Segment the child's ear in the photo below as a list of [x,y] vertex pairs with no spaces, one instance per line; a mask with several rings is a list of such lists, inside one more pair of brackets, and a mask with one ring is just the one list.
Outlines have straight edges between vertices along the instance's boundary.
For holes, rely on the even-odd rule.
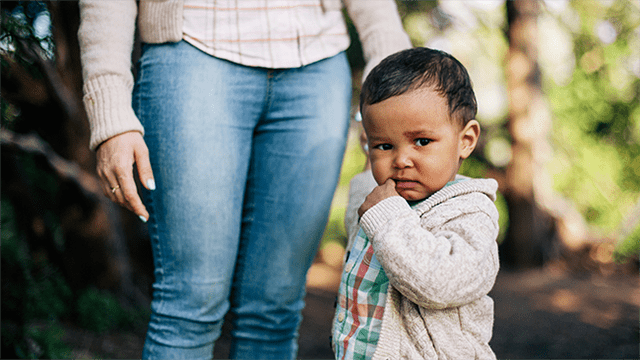
[[460,134],[460,155],[461,159],[465,159],[471,155],[477,144],[479,138],[480,132],[480,123],[474,119],[469,121],[461,131]]

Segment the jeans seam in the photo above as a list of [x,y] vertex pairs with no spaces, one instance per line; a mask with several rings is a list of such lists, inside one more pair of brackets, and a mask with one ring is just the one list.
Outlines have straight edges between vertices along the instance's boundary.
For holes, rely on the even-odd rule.
[[266,88],[264,100],[264,106],[263,111],[260,116],[261,120],[265,115],[269,113],[271,106],[272,97],[273,83],[275,75],[275,70],[271,69],[267,69],[267,75]]
[[[154,284],[159,284],[164,283],[164,268],[163,264],[159,236],[159,231],[157,217],[157,212],[154,207],[153,196],[148,191],[142,190],[143,194],[143,203],[148,207],[150,216],[148,224],[149,230],[149,238],[154,255]],[[134,99],[131,99],[136,106],[134,111],[139,120],[144,119],[144,108],[142,104],[140,91],[139,88],[133,93]],[[134,86],[139,87],[140,82],[144,76],[144,68],[142,65],[142,56],[140,57],[137,78]],[[158,304],[158,309],[162,309],[164,305],[164,301],[160,301]],[[159,274],[161,281],[156,278]]]

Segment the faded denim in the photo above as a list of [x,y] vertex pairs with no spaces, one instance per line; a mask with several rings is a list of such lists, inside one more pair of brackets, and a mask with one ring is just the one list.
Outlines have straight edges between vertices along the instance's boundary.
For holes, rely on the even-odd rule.
[[207,359],[212,357],[214,341],[219,337],[224,316],[229,311],[233,314],[231,358],[294,359],[297,353],[297,337],[304,301],[306,273],[313,259],[327,219],[340,168],[346,140],[351,94],[351,76],[345,53],[301,68],[274,70],[246,67],[212,57],[184,42],[174,44],[144,45],[134,92],[134,108],[144,127],[157,189],[142,193],[150,213],[149,230],[153,249],[155,278],[151,317],[142,358],[173,359]]

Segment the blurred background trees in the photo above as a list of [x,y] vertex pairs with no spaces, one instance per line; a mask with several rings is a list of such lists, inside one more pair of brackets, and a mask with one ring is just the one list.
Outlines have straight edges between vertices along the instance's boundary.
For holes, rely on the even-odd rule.
[[[2,133],[2,355],[7,358],[68,357],[56,336],[58,332],[56,325],[65,320],[86,324],[90,328],[116,327],[123,322],[132,325],[148,308],[148,289],[151,279],[148,240],[139,220],[106,199],[99,188],[95,168],[95,155],[88,149],[89,129],[82,103],[82,82],[77,34],[79,15],[77,2],[2,1],[2,31],[0,35],[0,51],[2,70]],[[24,326],[34,320],[46,321],[51,325],[42,329]]]
[[423,2],[399,4],[404,10],[404,24],[415,45],[440,48],[458,57],[471,73],[479,103],[478,118],[484,128],[483,141],[474,158],[485,176],[495,176],[506,199],[508,223],[501,254],[506,264],[515,267],[535,266],[564,253],[590,251],[590,257],[608,261],[630,257],[637,258],[640,241],[640,188],[638,184],[640,155],[640,4],[636,1],[573,1],[552,0],[548,1],[442,1],[435,7],[413,11],[415,6],[426,6]]
[[[508,268],[536,267],[559,258],[590,269],[607,269],[610,264],[629,262],[637,265],[640,242],[640,3],[634,0],[542,0],[497,1],[397,1],[404,24],[415,46],[428,46],[452,53],[468,68],[476,91],[483,134],[477,151],[463,164],[463,174],[497,178],[501,188],[497,204],[501,213],[501,258]],[[133,326],[146,316],[152,272],[146,229],[135,217],[107,201],[98,189],[94,155],[88,150],[88,126],[81,102],[81,72],[76,34],[79,22],[77,2],[2,1],[2,29],[0,40],[2,75],[2,356],[7,357],[64,357],[67,350],[56,340],[56,323],[72,321],[104,330],[115,326]],[[354,121],[339,185],[322,246],[343,246],[345,234],[342,222],[349,180],[361,170],[365,160],[358,143],[358,126]],[[354,72],[354,101],[358,94],[363,61],[356,36],[348,53]],[[35,320],[51,324],[45,330],[26,326]]]
[[[579,255],[598,262],[609,263],[637,259],[640,248],[640,189],[638,185],[640,155],[640,5],[637,1],[615,0],[570,1],[566,0],[532,1],[398,1],[405,28],[415,46],[427,46],[450,52],[469,69],[479,103],[478,119],[483,129],[480,145],[471,158],[463,164],[462,172],[469,175],[494,177],[499,181],[501,195],[497,201],[502,215],[501,257],[505,265],[514,268],[538,266],[558,257]],[[348,186],[347,180],[362,168],[345,161],[343,186]],[[361,60],[352,55],[357,66]],[[344,203],[339,202],[335,208],[341,209]]]

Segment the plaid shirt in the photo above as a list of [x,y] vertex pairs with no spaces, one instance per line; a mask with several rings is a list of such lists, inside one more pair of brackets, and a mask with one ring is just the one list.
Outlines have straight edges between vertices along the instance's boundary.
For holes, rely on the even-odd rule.
[[303,66],[335,55],[347,48],[350,41],[341,10],[338,5],[335,9],[325,9],[322,0],[184,0],[184,13],[183,36],[184,40],[210,55],[247,66],[270,68],[291,68]]
[[386,300],[389,281],[384,270],[376,258],[369,240],[362,229],[360,229],[345,264],[338,296],[336,315],[334,319],[332,340],[336,359],[369,359],[373,356],[381,329],[383,312]]

